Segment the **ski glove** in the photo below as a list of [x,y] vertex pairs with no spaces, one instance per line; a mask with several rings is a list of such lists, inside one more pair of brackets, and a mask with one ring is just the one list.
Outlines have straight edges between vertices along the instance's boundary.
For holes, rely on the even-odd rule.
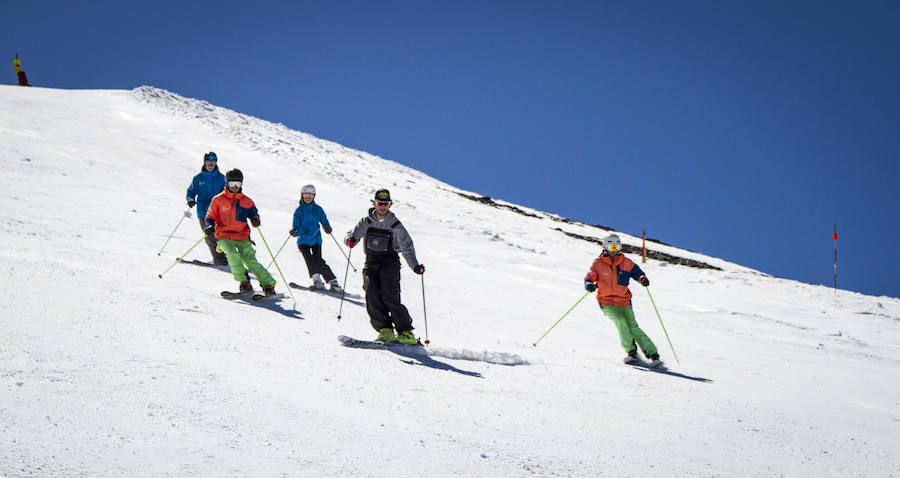
[[297,237],[297,232],[296,228],[292,228],[289,232],[289,235],[293,237]]
[[323,225],[323,229],[326,234],[331,234],[332,232],[332,227],[331,229],[330,225]]
[[590,281],[585,281],[584,287],[586,291],[590,292],[594,292],[597,288],[597,284]]
[[259,216],[255,216],[250,218],[249,218],[252,225],[257,228],[260,226],[260,220]]
[[215,224],[208,224],[206,228],[205,227],[205,232],[209,237],[213,237],[215,232]]
[[351,235],[348,235],[345,240],[345,244],[350,248],[352,249],[356,244],[356,243]]
[[642,275],[638,280],[642,285],[646,287],[649,286],[649,279],[644,275]]
[[196,202],[193,200],[189,200],[187,203],[188,207],[190,208],[195,206]]
[[421,264],[419,264],[413,268],[413,270],[416,274],[420,274],[420,275],[424,274],[425,270],[425,266]]

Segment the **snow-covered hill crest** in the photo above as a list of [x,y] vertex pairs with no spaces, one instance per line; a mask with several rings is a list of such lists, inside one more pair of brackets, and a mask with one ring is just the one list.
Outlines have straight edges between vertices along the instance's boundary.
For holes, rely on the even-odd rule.
[[[774,278],[724,260],[660,244],[651,246],[664,253],[710,264],[722,270],[690,268],[652,259],[645,264],[654,300],[681,362],[677,363],[645,289],[632,283],[636,319],[656,343],[674,374],[657,374],[623,366],[616,331],[588,296],[534,348],[533,344],[583,295],[582,276],[599,249],[590,239],[607,231],[497,200],[494,205],[463,196],[479,197],[399,164],[272,123],[147,86],[131,91],[71,91],[0,86],[0,138],[3,142],[0,227],[5,294],[0,329],[0,475],[19,476],[347,476],[899,476],[895,445],[900,439],[900,386],[894,378],[900,361],[900,302]],[[264,304],[221,300],[218,291],[236,287],[229,273],[183,263],[158,276],[203,235],[195,218],[183,221],[161,255],[156,255],[185,210],[184,191],[209,150],[218,152],[221,169],[240,168],[245,173],[245,190],[258,204],[263,226],[253,232],[261,262],[288,240],[277,261],[287,281],[308,282],[305,265],[287,235],[302,184],[313,183],[339,239],[366,211],[373,190],[388,186],[395,197],[394,210],[412,235],[425,276],[403,270],[403,297],[420,336],[425,336],[427,303],[428,354],[344,348],[336,336],[374,337],[360,299],[345,302],[338,322],[339,298],[293,289],[296,299]],[[347,262],[329,237],[322,253],[340,277]],[[350,270],[347,289],[361,294],[361,275]],[[187,259],[209,259],[200,246]],[[352,251],[351,261],[362,270],[360,251]],[[627,245],[638,246],[640,239],[622,234]]]

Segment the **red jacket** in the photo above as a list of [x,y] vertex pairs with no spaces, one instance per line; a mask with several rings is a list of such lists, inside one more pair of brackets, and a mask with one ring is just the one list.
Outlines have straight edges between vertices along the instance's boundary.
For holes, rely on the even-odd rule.
[[594,282],[598,285],[596,296],[602,306],[610,305],[622,307],[631,305],[631,299],[632,295],[628,287],[629,279],[638,279],[644,275],[643,271],[632,261],[620,253],[612,257],[605,252],[595,259],[585,277],[585,281]]
[[258,217],[258,211],[253,201],[242,193],[231,193],[227,189],[213,198],[207,211],[206,224],[215,223],[215,239],[249,240],[250,235],[250,229],[247,223],[248,218]]

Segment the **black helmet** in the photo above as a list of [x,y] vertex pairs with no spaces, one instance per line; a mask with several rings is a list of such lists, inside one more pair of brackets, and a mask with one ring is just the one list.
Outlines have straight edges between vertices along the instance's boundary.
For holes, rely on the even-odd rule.
[[242,172],[238,169],[231,169],[233,170],[229,170],[226,174],[226,181],[243,181],[243,176]]
[[217,161],[217,156],[215,152],[209,152],[204,155],[204,161]]
[[388,202],[392,201],[389,190],[383,188],[376,191],[374,197],[373,201],[388,201]]

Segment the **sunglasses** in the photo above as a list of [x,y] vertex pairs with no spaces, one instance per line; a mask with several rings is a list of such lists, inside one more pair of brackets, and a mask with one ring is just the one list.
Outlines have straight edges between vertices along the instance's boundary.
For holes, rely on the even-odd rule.
[[376,201],[373,203],[377,206],[387,206],[391,205],[391,202],[389,201]]
[[226,185],[230,188],[241,188],[242,186],[242,181],[228,181]]

